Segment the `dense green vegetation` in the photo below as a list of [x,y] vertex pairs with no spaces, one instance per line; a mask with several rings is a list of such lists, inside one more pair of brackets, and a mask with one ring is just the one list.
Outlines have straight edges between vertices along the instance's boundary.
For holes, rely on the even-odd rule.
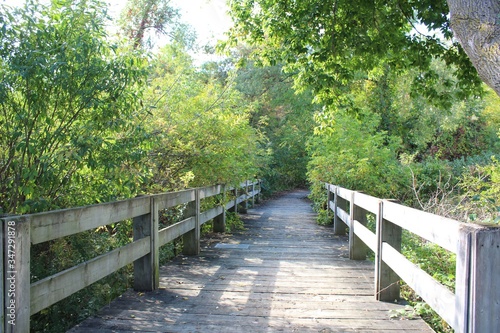
[[[163,0],[130,1],[123,13],[119,32],[111,37],[105,3],[98,0],[54,0],[47,5],[31,0],[21,9],[0,6],[0,214],[24,214],[122,199],[145,193],[155,193],[218,183],[233,184],[252,177],[263,178],[268,192],[308,186],[322,224],[332,222],[326,219],[324,181],[377,196],[397,199],[408,205],[464,221],[499,223],[500,166],[498,161],[500,114],[498,95],[483,86],[457,43],[451,43],[444,1],[404,1],[382,6],[376,1],[360,1],[358,8],[347,7],[348,1],[317,1],[291,2],[287,8],[284,1],[232,1],[232,12],[236,25],[223,48],[229,53],[224,60],[197,65],[189,53],[196,40],[175,9]],[[124,221],[97,230],[32,247],[33,282],[130,242],[131,221]],[[128,267],[32,317],[34,332],[61,332],[121,293],[132,282]],[[453,256],[409,235],[405,235],[404,252],[446,285],[453,286]],[[162,214],[161,225],[177,222],[182,214],[182,206]],[[432,31],[440,29],[442,37],[418,35],[411,27],[419,21]],[[169,35],[170,43],[153,51],[154,31]],[[176,241],[161,250],[164,261],[179,252],[182,242]],[[428,316],[437,331],[450,331],[438,318]],[[408,290],[407,297],[417,304],[420,300]],[[417,306],[424,316],[431,312],[424,306]],[[232,218],[234,229],[240,225],[236,217]],[[415,18],[400,14],[415,12]]]

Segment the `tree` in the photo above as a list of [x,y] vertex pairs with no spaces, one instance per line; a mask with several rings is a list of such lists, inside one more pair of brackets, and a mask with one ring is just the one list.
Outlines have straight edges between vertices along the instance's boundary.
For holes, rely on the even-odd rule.
[[107,19],[104,4],[94,0],[75,2],[70,0],[54,1],[48,7],[31,0],[22,8],[12,10],[7,7],[0,7],[0,20],[3,24],[0,44],[0,211],[18,214],[46,210],[52,208],[83,204],[129,195],[138,187],[135,173],[136,162],[142,158],[139,115],[140,82],[145,79],[142,59],[120,51],[106,40],[105,23]]
[[498,60],[500,57],[500,2],[496,0],[448,0],[450,12],[451,27],[456,38],[457,38],[477,70],[479,75],[484,82],[494,89],[497,94],[500,95],[500,67]]
[[271,188],[276,191],[303,186],[307,183],[306,174],[309,157],[306,151],[306,142],[312,134],[314,125],[313,113],[321,107],[312,103],[313,98],[310,90],[295,94],[293,87],[293,80],[291,75],[283,73],[282,66],[257,67],[251,62],[247,62],[245,66],[238,70],[237,83],[237,89],[243,93],[252,109],[251,124],[267,137],[266,148],[269,154],[269,164],[263,171],[263,176]]
[[458,42],[453,40],[448,16],[449,10],[445,0],[425,0],[385,1],[359,0],[354,3],[347,0],[317,0],[301,1],[279,0],[274,1],[262,0],[237,0],[231,2],[231,12],[236,25],[230,32],[230,44],[243,40],[258,46],[258,57],[266,62],[274,63],[282,61],[287,64],[286,70],[297,72],[296,80],[303,85],[312,86],[321,100],[331,102],[341,95],[345,84],[355,79],[370,78],[373,71],[386,65],[398,72],[407,68],[417,68],[423,73],[421,81],[415,81],[416,85],[427,87],[426,78],[436,74],[429,68],[433,58],[442,58],[459,79],[459,88],[464,90],[464,94],[477,93],[480,81],[472,65]]
[[179,10],[172,6],[170,0],[129,0],[121,15],[121,27],[124,34],[132,44],[134,49],[145,47],[151,47],[153,43],[150,33],[155,33],[159,35],[165,35],[173,39],[181,40],[188,43],[192,43],[194,39],[194,34],[189,30],[187,25],[181,23],[180,18]]
[[260,149],[258,148],[259,136],[249,123],[249,110],[241,96],[234,87],[234,80],[231,73],[223,80],[215,73],[197,70],[185,49],[180,44],[171,44],[162,48],[152,63],[146,100],[151,107],[152,118],[147,127],[154,139],[149,162],[154,174],[151,186],[153,190],[174,190],[191,186],[204,186],[219,183],[233,184],[258,175]]

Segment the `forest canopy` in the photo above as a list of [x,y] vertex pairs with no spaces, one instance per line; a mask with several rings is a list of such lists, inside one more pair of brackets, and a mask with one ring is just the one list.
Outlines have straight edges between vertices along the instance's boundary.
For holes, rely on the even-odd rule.
[[445,0],[435,1],[363,1],[327,0],[292,1],[282,0],[275,1],[239,0],[230,2],[231,13],[235,21],[235,26],[230,32],[230,43],[242,41],[258,46],[258,58],[266,63],[284,62],[288,71],[296,73],[296,78],[299,85],[305,84],[311,86],[325,100],[342,93],[342,88],[351,81],[363,77],[368,79],[382,67],[389,67],[394,71],[403,71],[409,68],[418,69],[422,74],[422,78],[413,80],[414,86],[422,89],[433,99],[447,97],[436,93],[425,82],[434,78],[436,74],[431,65],[433,59],[442,59],[458,79],[457,90],[466,93],[472,92],[478,88],[480,80],[469,59],[456,39],[453,39],[449,21],[449,10]]

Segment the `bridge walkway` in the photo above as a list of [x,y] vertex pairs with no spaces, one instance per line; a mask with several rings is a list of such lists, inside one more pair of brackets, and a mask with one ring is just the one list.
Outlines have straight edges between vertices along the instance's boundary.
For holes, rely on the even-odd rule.
[[432,331],[422,319],[408,320],[401,318],[391,318],[391,314],[405,307],[402,305],[375,301],[373,263],[369,261],[353,261],[348,259],[348,238],[334,235],[331,228],[317,225],[306,191],[299,190],[286,193],[253,208],[243,215],[246,230],[227,236],[214,236],[205,239],[200,256],[188,257],[181,256],[160,269],[160,290],[144,293],[129,291],[101,310],[99,314],[86,320],[69,331],[70,333],[189,332],[245,333],[264,332],[358,332],[369,333],[406,332],[423,333]]

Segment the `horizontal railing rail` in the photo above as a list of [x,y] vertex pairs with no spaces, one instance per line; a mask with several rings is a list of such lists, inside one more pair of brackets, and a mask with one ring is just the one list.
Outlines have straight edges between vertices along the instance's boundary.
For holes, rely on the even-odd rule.
[[[486,226],[474,224],[468,224],[407,207],[389,200],[385,200],[330,184],[326,184],[328,199],[328,210],[333,212],[333,226],[335,234],[345,234],[348,227],[349,235],[349,255],[352,260],[365,260],[368,247],[375,253],[375,296],[380,301],[393,301],[400,298],[400,279],[404,281],[458,333],[465,332],[488,333],[498,332],[500,325],[500,290],[497,279],[500,275],[500,228],[493,226]],[[404,229],[456,254],[456,281],[454,293],[401,254],[402,229]],[[374,233],[366,227],[369,214],[375,217],[376,225]]]
[[[16,333],[25,333],[30,331],[30,316],[69,296],[129,264],[134,263],[134,289],[143,291],[156,290],[159,285],[159,248],[183,235],[184,254],[195,255],[200,252],[200,227],[212,219],[214,232],[223,232],[225,228],[225,210],[238,211],[238,205],[245,204],[239,209],[246,209],[250,200],[254,203],[259,199],[261,181],[245,181],[235,188],[218,185],[159,194],[142,196],[127,200],[21,216],[11,216],[0,219],[2,223],[0,245],[3,250],[1,266],[3,275],[0,293],[3,297],[3,304],[0,314],[2,321],[1,331]],[[113,250],[70,268],[35,282],[30,282],[30,262],[37,259],[30,257],[31,245],[49,241],[130,219],[133,221],[133,241],[126,245]],[[185,205],[183,220],[159,230],[159,211],[180,205]],[[222,203],[205,211],[201,211],[200,200],[220,194],[224,197]],[[228,201],[229,192],[234,199]]]

